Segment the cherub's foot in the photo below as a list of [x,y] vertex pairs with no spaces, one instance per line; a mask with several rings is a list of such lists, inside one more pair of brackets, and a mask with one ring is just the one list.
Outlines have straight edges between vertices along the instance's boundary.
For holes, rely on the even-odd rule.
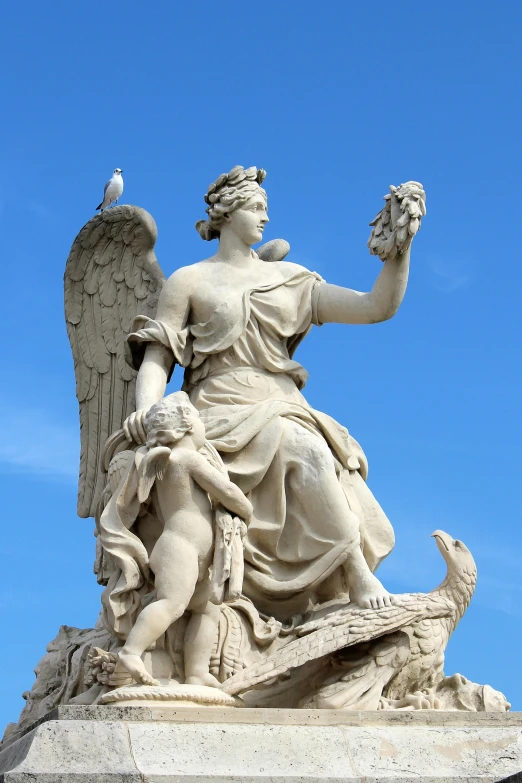
[[214,676],[209,673],[204,673],[200,675],[193,675],[186,678],[185,684],[196,685],[200,685],[219,688],[222,684]]
[[146,669],[141,657],[135,654],[131,654],[123,649],[118,654],[118,659],[135,680],[138,683],[151,686],[156,686],[160,684],[159,681],[153,678]]
[[350,586],[350,600],[362,608],[368,608],[377,609],[392,605],[393,601],[393,597],[385,589],[381,583],[369,570],[366,574],[361,574],[356,584]]

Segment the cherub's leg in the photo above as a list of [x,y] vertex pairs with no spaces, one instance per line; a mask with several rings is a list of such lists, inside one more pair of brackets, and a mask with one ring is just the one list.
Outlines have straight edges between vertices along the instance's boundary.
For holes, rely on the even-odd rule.
[[159,684],[146,670],[141,657],[144,651],[164,633],[185,611],[193,595],[198,576],[198,555],[192,544],[182,537],[170,533],[160,538],[151,556],[151,565],[154,570],[157,600],[150,604],[142,611],[130,633],[124,646],[119,654],[119,659],[133,677],[144,684]]
[[198,607],[193,609],[191,618],[186,629],[184,641],[184,658],[185,684],[195,684],[219,687],[220,683],[214,676],[209,673],[209,665],[211,653],[216,640],[217,630],[220,614],[220,608],[208,601],[204,604],[203,611]]

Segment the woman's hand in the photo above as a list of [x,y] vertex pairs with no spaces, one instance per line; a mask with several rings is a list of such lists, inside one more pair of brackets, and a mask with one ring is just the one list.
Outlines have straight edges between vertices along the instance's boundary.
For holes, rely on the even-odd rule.
[[143,445],[146,443],[147,437],[144,424],[144,418],[147,411],[146,409],[141,409],[131,414],[123,423],[123,428],[126,438],[131,442],[133,441],[139,445]]

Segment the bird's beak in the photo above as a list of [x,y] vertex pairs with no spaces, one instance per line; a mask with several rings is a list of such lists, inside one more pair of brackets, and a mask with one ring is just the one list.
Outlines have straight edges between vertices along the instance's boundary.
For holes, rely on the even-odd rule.
[[445,551],[447,554],[450,550],[449,544],[453,541],[452,537],[448,534],[441,530],[437,530],[432,533],[432,535],[435,539],[440,552],[444,555]]

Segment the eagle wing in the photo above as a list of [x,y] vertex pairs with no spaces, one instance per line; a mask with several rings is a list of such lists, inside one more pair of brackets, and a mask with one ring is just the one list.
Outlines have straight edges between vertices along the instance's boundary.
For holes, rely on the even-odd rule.
[[297,628],[295,638],[262,661],[246,668],[242,672],[231,677],[222,686],[222,690],[231,695],[235,695],[246,691],[315,659],[332,653],[342,648],[369,641],[397,630],[423,618],[449,616],[454,610],[453,605],[445,598],[428,594],[407,594],[395,597],[395,602],[392,606],[379,609],[364,609],[350,605],[317,621],[313,621]]

